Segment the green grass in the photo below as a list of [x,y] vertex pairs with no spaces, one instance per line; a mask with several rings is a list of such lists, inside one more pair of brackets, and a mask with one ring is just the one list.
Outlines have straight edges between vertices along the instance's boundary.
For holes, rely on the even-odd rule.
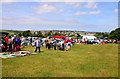
[[[2,76],[5,77],[117,77],[118,75],[118,45],[116,44],[97,45],[84,45],[80,44],[82,45],[76,45],[73,47],[68,51],[61,51],[57,50],[55,51],[51,49],[52,50],[47,50],[47,49],[43,47],[41,50],[42,51],[41,54],[36,55],[32,55],[23,57],[18,57],[10,59],[3,59],[2,62]],[[34,52],[35,47],[28,46],[23,49],[29,51]]]

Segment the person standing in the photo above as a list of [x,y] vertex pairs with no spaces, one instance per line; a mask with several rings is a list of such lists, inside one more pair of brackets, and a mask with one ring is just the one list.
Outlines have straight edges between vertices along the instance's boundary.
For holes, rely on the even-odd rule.
[[8,42],[9,36],[7,34],[6,37],[4,39],[7,44],[8,44]]
[[4,41],[4,37],[2,37],[1,41],[3,45],[2,52],[6,52],[7,51],[5,47],[7,46],[7,44],[5,40]]
[[32,47],[32,36],[30,39],[30,44]]
[[9,52],[13,53],[12,52],[12,40],[11,36],[9,36],[8,43],[9,48]]
[[53,49],[56,50],[56,40],[54,38],[53,45]]
[[20,51],[21,49],[20,50],[21,45],[21,41],[19,36],[17,36],[14,41],[15,42],[14,45],[14,51]]
[[69,48],[69,47],[68,43],[69,44],[67,39],[66,44],[65,48],[67,52]]
[[52,48],[51,47],[50,42],[51,44],[51,40],[49,39],[48,39],[48,49]]
[[7,34],[6,37],[4,39],[6,43],[5,45],[5,49],[7,52],[8,48],[8,40],[9,38]]
[[21,46],[23,46],[24,48],[25,44],[25,39],[22,35],[21,40]]
[[17,38],[15,34],[14,37],[12,37],[13,49],[14,51],[15,49],[16,42],[15,42]]
[[36,53],[38,48],[39,52],[40,54],[41,42],[37,37],[35,41],[35,45],[36,47],[35,51]]
[[45,42],[46,48],[48,48],[48,39],[46,39]]

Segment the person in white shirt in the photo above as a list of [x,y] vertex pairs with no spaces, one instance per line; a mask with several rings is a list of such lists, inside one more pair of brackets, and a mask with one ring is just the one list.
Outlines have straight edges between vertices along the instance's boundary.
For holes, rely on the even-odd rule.
[[41,42],[37,37],[35,41],[35,45],[36,47],[35,51],[36,53],[38,48],[39,50],[39,54],[40,52],[40,50],[42,42]]

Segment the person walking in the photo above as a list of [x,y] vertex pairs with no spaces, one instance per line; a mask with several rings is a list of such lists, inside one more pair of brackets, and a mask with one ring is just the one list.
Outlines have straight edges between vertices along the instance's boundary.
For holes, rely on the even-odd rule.
[[35,45],[36,47],[35,51],[36,53],[38,48],[39,52],[40,54],[41,42],[39,39],[40,38],[36,38],[35,43]]

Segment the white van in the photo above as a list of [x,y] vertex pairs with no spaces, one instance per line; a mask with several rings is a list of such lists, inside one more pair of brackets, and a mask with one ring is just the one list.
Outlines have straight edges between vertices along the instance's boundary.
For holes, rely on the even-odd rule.
[[90,35],[83,35],[82,38],[82,42],[84,42],[84,38],[86,40],[92,40],[97,39],[97,37]]

